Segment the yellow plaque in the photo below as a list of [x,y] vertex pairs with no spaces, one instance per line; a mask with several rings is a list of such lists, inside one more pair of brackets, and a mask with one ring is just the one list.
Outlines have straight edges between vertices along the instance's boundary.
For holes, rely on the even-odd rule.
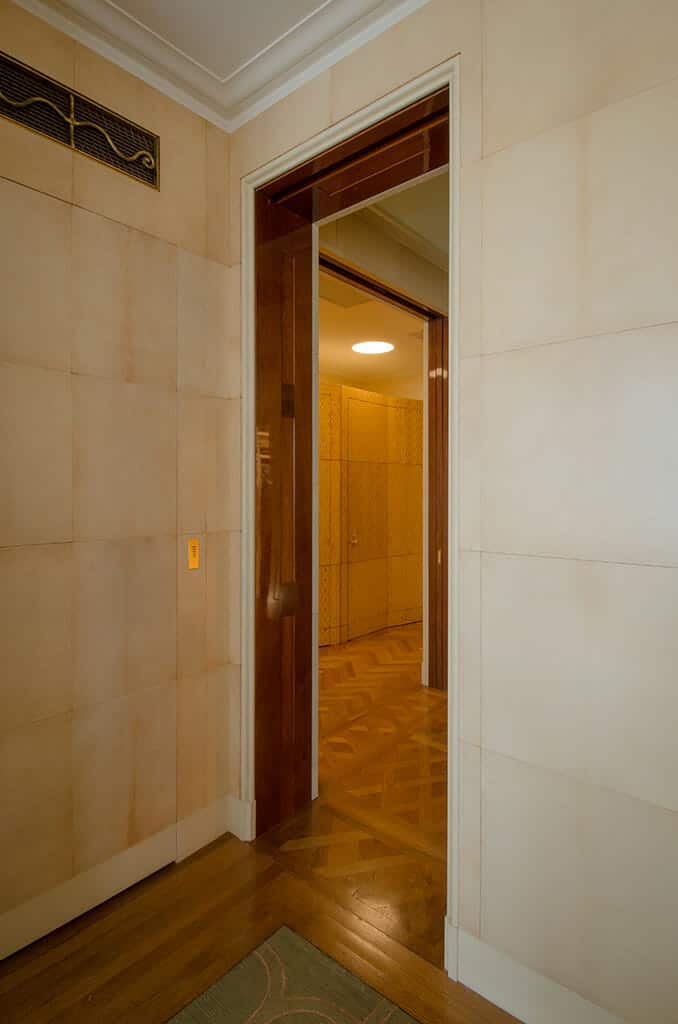
[[188,541],[188,568],[191,570],[200,568],[200,542],[199,538],[190,538]]

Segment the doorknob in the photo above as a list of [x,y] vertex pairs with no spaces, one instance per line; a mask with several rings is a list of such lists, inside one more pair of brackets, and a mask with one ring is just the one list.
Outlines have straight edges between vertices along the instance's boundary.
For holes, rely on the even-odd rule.
[[269,619],[275,620],[289,616],[293,616],[296,612],[298,604],[298,588],[296,582],[292,581],[275,586],[271,584],[267,597],[267,614]]
[[357,536],[353,535],[351,538],[350,542],[351,546],[354,546],[358,544],[358,540]]

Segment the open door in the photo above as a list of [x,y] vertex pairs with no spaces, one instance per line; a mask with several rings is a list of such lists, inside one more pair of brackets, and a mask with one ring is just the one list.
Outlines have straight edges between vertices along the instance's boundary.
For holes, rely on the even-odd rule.
[[379,122],[257,190],[255,200],[256,357],[255,712],[255,776],[256,830],[258,835],[291,816],[311,799],[312,760],[313,610],[312,449],[313,281],[312,224],[449,163],[449,95],[446,87]]
[[259,194],[257,198],[257,252],[256,275],[257,327],[256,378],[256,442],[257,464],[256,493],[256,643],[255,762],[257,831],[261,833],[292,814],[311,799],[312,718],[312,521],[309,512],[312,500],[312,230],[310,222]]

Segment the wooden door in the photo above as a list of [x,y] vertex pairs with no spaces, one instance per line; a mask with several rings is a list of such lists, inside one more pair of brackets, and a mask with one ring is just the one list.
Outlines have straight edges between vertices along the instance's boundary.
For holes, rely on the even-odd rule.
[[358,389],[342,387],[342,417],[344,421],[345,489],[344,521],[345,525],[346,640],[386,627],[388,623],[388,579],[387,468],[385,455],[387,444],[387,408],[378,395]]
[[436,317],[428,321],[428,509],[428,686],[443,690],[447,688],[448,636],[448,378],[448,321],[446,317]]
[[311,225],[301,217],[257,195],[256,313],[257,317],[256,386],[256,540],[256,610],[255,791],[258,834],[296,812],[311,799],[312,715],[312,522],[309,513],[312,501],[312,290],[313,261]]
[[422,620],[422,567],[423,513],[422,465],[423,449],[422,424],[422,402],[349,387],[342,387],[345,449],[345,536],[347,640],[384,628]]

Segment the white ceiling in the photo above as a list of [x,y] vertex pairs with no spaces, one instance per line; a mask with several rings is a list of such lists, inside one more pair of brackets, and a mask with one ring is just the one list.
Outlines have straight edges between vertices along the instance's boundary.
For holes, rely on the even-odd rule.
[[238,3],[215,0],[192,0],[183,3],[164,0],[118,0],[117,6],[131,17],[183,53],[217,79],[224,82],[239,72],[249,63],[327,5],[325,0],[287,0],[265,3],[265,17],[262,17],[262,3]]
[[21,5],[228,131],[232,131],[294,89],[429,1],[425,0],[117,0],[15,0]]
[[[367,294],[321,272],[319,282],[319,369],[322,377],[350,385],[378,390],[379,381],[410,381],[414,378],[421,378],[423,371],[423,321],[385,302],[371,298]],[[395,347],[392,352],[379,355],[361,355],[353,352],[351,346],[362,340],[383,340],[391,342]]]

